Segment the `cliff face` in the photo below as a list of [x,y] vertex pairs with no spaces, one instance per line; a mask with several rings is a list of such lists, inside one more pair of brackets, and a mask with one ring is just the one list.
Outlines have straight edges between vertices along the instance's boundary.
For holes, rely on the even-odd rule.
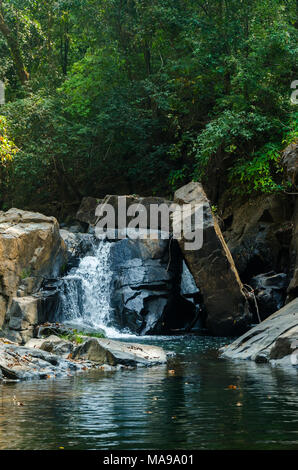
[[13,338],[18,340],[27,339],[27,334],[31,335],[34,324],[39,323],[39,299],[37,294],[44,278],[59,276],[60,269],[65,261],[66,248],[59,232],[59,225],[56,219],[52,217],[47,217],[38,213],[28,212],[17,209],[10,209],[9,211],[0,213],[0,328],[8,329]]

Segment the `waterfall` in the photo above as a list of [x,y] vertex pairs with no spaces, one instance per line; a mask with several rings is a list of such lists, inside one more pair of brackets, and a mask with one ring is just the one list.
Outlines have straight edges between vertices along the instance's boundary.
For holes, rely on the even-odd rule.
[[124,335],[110,327],[110,301],[112,274],[109,261],[112,243],[103,240],[98,242],[98,245],[93,245],[92,253],[87,255],[81,259],[78,267],[73,269],[62,279],[61,300],[61,313],[63,322],[78,326],[84,328],[88,327],[96,330],[103,329],[109,337],[122,336]]

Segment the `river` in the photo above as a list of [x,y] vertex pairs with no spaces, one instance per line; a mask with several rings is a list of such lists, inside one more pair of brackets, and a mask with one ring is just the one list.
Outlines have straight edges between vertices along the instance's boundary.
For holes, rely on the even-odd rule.
[[139,341],[163,346],[167,350],[177,353],[167,366],[112,372],[92,371],[82,373],[63,379],[51,379],[44,381],[0,384],[0,449],[20,449],[53,450],[63,447],[67,449],[103,449],[107,450],[172,449],[192,450],[197,449],[298,449],[298,412],[297,373],[295,369],[287,371],[267,365],[243,361],[236,363],[217,358],[216,349],[230,340],[199,336],[147,338]]

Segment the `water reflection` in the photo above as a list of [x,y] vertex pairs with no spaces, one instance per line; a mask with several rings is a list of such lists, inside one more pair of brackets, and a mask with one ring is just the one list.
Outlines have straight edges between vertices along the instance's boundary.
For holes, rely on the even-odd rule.
[[[179,338],[163,342],[166,349],[177,351],[179,355],[168,367],[176,373],[170,373],[167,367],[159,367],[112,373],[93,371],[64,379],[12,384],[0,386],[0,449],[56,449],[61,446],[74,449],[298,449],[298,422],[297,373],[294,369],[291,373],[265,365],[246,362],[233,363],[217,359],[212,349],[218,347],[221,341],[208,338]],[[161,338],[150,341],[160,345]],[[17,406],[16,401],[22,402],[25,406]],[[234,384],[236,389],[228,388]]]

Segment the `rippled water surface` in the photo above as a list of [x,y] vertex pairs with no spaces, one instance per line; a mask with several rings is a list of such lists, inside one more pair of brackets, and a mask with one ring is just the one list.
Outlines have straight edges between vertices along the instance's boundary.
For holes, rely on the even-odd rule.
[[[246,362],[235,363],[218,359],[214,350],[226,342],[217,339],[204,337],[150,339],[145,342],[162,345],[165,349],[179,353],[168,366],[113,372],[92,371],[63,379],[0,385],[0,449],[56,449],[62,446],[66,449],[253,449],[298,449],[298,416],[297,373],[294,369],[288,372],[265,365]],[[24,406],[17,406],[16,401],[22,402]],[[228,388],[236,384],[236,389]]]

